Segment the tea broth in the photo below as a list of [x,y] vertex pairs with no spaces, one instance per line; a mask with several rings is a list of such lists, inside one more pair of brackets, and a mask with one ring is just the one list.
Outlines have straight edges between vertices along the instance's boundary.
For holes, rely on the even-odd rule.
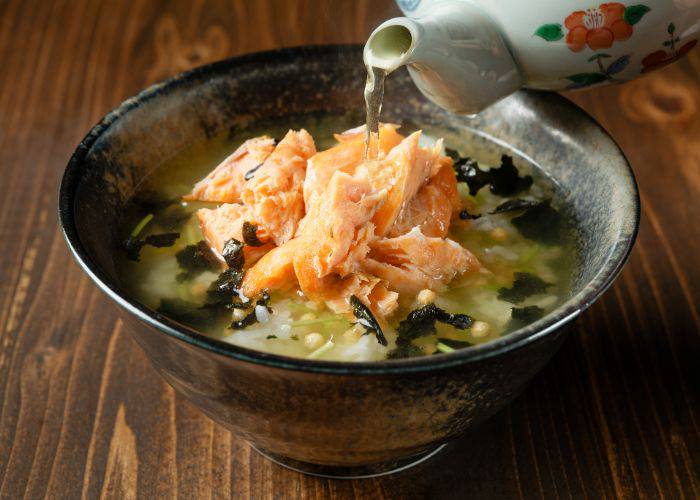
[[[554,183],[531,165],[516,159],[520,178],[534,177],[533,185],[514,196],[498,196],[488,184],[470,193],[471,186],[464,182],[457,184],[464,211],[451,224],[448,237],[470,250],[484,266],[485,272],[469,273],[455,279],[444,290],[428,290],[402,303],[383,329],[388,345],[384,346],[354,318],[333,313],[321,304],[308,300],[299,292],[272,292],[269,303],[271,314],[262,313],[259,321],[243,329],[233,330],[228,327],[237,314],[235,309],[224,315],[214,315],[202,307],[221,269],[206,269],[185,279],[178,254],[203,239],[195,214],[197,208],[217,206],[210,203],[180,201],[192,186],[244,140],[262,133],[278,137],[288,129],[304,126],[315,138],[318,151],[334,143],[332,134],[357,124],[357,116],[309,115],[290,117],[282,123],[260,123],[254,127],[187,148],[158,166],[138,189],[124,219],[120,239],[125,239],[145,218],[149,218],[139,236],[177,231],[180,235],[173,246],[160,248],[147,245],[140,249],[140,261],[131,261],[123,251],[118,254],[117,263],[124,288],[143,304],[203,333],[238,346],[288,356],[330,360],[371,361],[394,357],[436,354],[493,340],[535,320],[552,310],[568,296],[570,279],[575,260],[570,238],[572,222],[562,215],[563,200]],[[468,314],[474,321],[470,328],[461,329],[438,321],[433,332],[410,340],[410,349],[397,349],[397,327],[410,313],[431,303],[450,314]],[[448,143],[458,164],[479,151],[461,151],[459,142]],[[427,129],[421,139],[424,144],[446,135],[443,131]],[[535,209],[545,214],[558,229],[553,232],[539,222]],[[502,210],[508,200],[522,203],[520,208]]]

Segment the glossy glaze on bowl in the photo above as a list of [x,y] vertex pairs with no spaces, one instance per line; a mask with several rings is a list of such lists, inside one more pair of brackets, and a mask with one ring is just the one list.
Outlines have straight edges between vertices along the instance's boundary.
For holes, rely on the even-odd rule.
[[583,112],[558,95],[521,91],[472,119],[450,115],[424,100],[403,71],[388,79],[382,120],[440,127],[496,159],[503,152],[527,158],[558,182],[566,194],[569,208],[579,222],[578,246],[582,262],[573,278],[572,298],[539,321],[492,342],[448,354],[403,360],[362,363],[324,362],[288,358],[244,349],[209,338],[147,309],[124,294],[117,279],[114,264],[115,235],[126,202],[140,181],[177,149],[230,130],[240,130],[258,119],[320,111],[343,113],[361,109],[364,74],[359,46],[330,46],[280,50],[231,59],[197,69],[150,88],[120,106],[93,129],[76,150],[66,170],[60,192],[60,221],[67,241],[78,262],[99,287],[123,308],[126,324],[162,376],[203,411],[275,458],[315,472],[355,475],[394,467],[405,458],[426,452],[462,433],[467,427],[493,414],[514,398],[562,344],[565,325],[597,298],[618,274],[633,244],[640,216],[635,182],[624,156],[607,134]]

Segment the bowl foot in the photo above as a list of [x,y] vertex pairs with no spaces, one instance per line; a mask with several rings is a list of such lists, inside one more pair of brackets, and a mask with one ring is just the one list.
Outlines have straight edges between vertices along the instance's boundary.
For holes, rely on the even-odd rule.
[[341,466],[325,465],[299,461],[263,450],[251,445],[258,453],[273,462],[288,469],[305,474],[319,477],[339,479],[365,479],[397,473],[415,466],[429,459],[441,451],[447,444],[443,444],[430,451],[402,459],[360,466]]

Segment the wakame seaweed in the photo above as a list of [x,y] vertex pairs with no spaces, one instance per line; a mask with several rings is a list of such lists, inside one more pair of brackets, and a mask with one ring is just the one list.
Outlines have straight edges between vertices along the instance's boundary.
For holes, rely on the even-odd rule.
[[500,167],[489,169],[492,178],[490,188],[492,193],[501,196],[510,196],[530,188],[533,183],[533,179],[530,175],[520,177],[517,169],[513,163],[512,157],[502,154]]
[[250,301],[244,302],[241,300],[238,289],[243,278],[244,272],[233,268],[228,268],[220,273],[216,280],[211,283],[207,291],[207,302],[204,307],[213,308],[234,309],[232,308],[242,309],[246,309],[250,307]]
[[363,304],[357,296],[353,295],[350,298],[350,302],[353,309],[354,316],[358,319],[358,323],[365,328],[366,333],[374,333],[379,343],[384,346],[389,345],[376,319],[368,307]]
[[459,215],[460,219],[465,220],[473,220],[481,218],[481,214],[471,214],[468,210],[464,209],[460,211]]
[[388,352],[387,355],[387,359],[397,359],[415,357],[421,356],[425,354],[422,349],[409,342],[410,343],[403,344]]
[[249,326],[258,322],[258,319],[254,308],[247,315],[240,320],[233,321],[229,327],[231,329],[237,330],[244,329]]
[[156,220],[161,227],[170,231],[177,231],[192,214],[192,212],[183,206],[182,201],[179,197],[165,197],[157,192],[148,190],[141,192],[132,199],[131,203],[136,207],[138,213],[154,214]]
[[515,304],[522,302],[529,296],[545,293],[548,287],[553,285],[532,274],[523,272],[516,272],[514,275],[514,281],[510,288],[503,287],[498,290],[498,299]]
[[233,237],[224,243],[222,255],[227,265],[231,268],[238,269],[242,269],[244,262],[243,243]]
[[196,244],[187,246],[176,253],[175,257],[182,271],[177,277],[177,281],[180,282],[191,279],[199,275],[205,271],[215,271],[219,269],[220,265],[217,258],[214,256],[206,242],[201,241]]
[[[390,359],[395,359],[419,356],[424,354],[420,348],[411,343],[413,340],[438,333],[435,324],[437,320],[463,330],[469,328],[473,323],[473,319],[469,316],[465,314],[452,314],[447,312],[431,303],[413,311],[403,320],[399,324],[397,331],[398,335],[396,341],[397,347],[388,353],[387,357]],[[458,348],[465,346],[458,347],[445,343],[451,347]],[[440,341],[444,343],[444,339],[441,338]]]
[[532,240],[547,244],[557,244],[561,242],[564,228],[562,219],[559,212],[551,206],[551,200],[545,200],[534,205],[528,208],[523,214],[513,218],[511,222],[516,229],[525,237]]
[[445,154],[449,157],[455,162],[459,161],[461,158],[459,152],[453,149],[445,147]]
[[512,157],[507,155],[502,155],[501,160],[501,165],[490,169],[486,171],[480,169],[476,160],[468,157],[461,158],[454,162],[453,166],[456,172],[458,182],[464,182],[468,185],[470,194],[473,196],[484,186],[489,185],[492,193],[501,196],[511,196],[530,188],[533,183],[533,178],[529,175],[521,177],[517,169],[513,163]]
[[257,232],[258,226],[251,223],[245,220],[242,227],[242,233],[243,239],[245,244],[254,247],[259,247],[265,244],[259,240],[257,236]]
[[474,196],[485,185],[489,184],[490,180],[488,173],[479,169],[477,161],[468,157],[461,157],[454,161],[453,166],[456,173],[457,181],[467,183],[470,195]]
[[464,330],[470,327],[473,323],[473,318],[465,314],[451,314],[431,303],[413,311],[403,320],[399,324],[397,330],[398,335],[397,340],[397,345],[406,344],[415,339],[434,334],[437,332],[435,325],[436,321],[452,325],[456,328]]
[[508,327],[512,329],[521,327],[533,322],[541,318],[545,312],[543,308],[534,305],[520,308],[516,307],[511,307],[511,319]]
[[244,271],[234,268],[228,268],[220,273],[216,280],[212,282],[209,288],[209,291],[220,293],[232,294],[237,293],[239,287],[244,275]]
[[258,318],[256,312],[256,306],[264,306],[268,311],[268,312],[272,313],[272,310],[269,306],[270,297],[268,291],[263,291],[259,299],[255,303],[251,310],[245,317],[240,320],[234,321],[230,324],[229,328],[236,330],[244,329],[249,326],[258,322]]
[[176,240],[180,237],[180,233],[176,232],[167,232],[169,233],[164,233],[148,235],[144,240],[146,245],[148,245],[160,248],[173,246]]
[[522,199],[512,199],[498,205],[490,214],[498,214],[529,209],[539,204],[539,201]]
[[[489,212],[490,215],[494,215],[521,211],[531,209],[537,207],[543,202],[540,201],[517,198],[515,199],[508,200],[498,205],[493,211]],[[460,219],[465,220],[474,220],[482,217],[482,214],[472,214],[464,208],[459,214]]]
[[406,344],[415,339],[438,333],[435,326],[435,314],[434,310],[435,306],[432,304],[428,305],[413,311],[403,320],[399,324],[397,330],[398,335],[397,340],[397,345],[401,345]]
[[144,238],[140,238],[136,236],[130,236],[122,243],[121,247],[125,252],[128,259],[135,261],[140,261],[140,253],[142,248],[147,245],[160,248],[173,246],[178,238],[180,237],[180,233],[174,232],[168,232],[170,233],[153,234],[149,235]]

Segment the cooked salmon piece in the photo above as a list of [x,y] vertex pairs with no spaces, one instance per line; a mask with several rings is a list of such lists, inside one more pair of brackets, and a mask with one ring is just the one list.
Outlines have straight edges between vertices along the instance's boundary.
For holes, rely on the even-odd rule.
[[387,318],[397,310],[399,305],[398,300],[400,294],[388,290],[384,282],[376,277],[360,273],[344,278],[343,287],[339,289],[338,298],[327,298],[325,303],[330,310],[338,314],[353,314],[350,297],[354,295],[369,308],[384,331],[388,328]]
[[437,172],[431,178],[428,184],[438,188],[449,202],[452,207],[452,215],[454,216],[458,214],[461,208],[461,199],[458,191],[456,174],[453,168],[453,163],[452,159],[446,156],[441,156],[438,161],[437,166]]
[[450,157],[442,155],[444,141],[441,137],[435,143],[432,148],[422,148],[423,159],[430,162],[432,166],[431,167],[430,178],[434,177],[445,165],[452,167],[453,162]]
[[350,297],[354,295],[369,307],[384,329],[388,325],[383,321],[398,308],[398,293],[389,291],[379,278],[363,273],[357,272],[342,278],[337,275],[329,275],[318,281],[322,286],[317,289],[309,289],[305,290],[305,296],[311,300],[319,302],[324,302],[328,309],[338,314],[352,314],[352,307],[350,303]]
[[371,242],[375,239],[373,225],[370,221],[375,212],[382,204],[386,196],[386,189],[375,192],[366,176],[359,174],[351,175],[337,170],[333,175],[320,201],[302,222],[300,235],[296,237],[303,242],[294,257],[294,269],[301,291],[312,301],[325,301],[328,307],[335,312],[349,312],[351,308],[348,301],[351,294],[365,299],[379,282],[378,278],[359,272],[362,262],[369,251]]
[[262,290],[287,290],[293,288],[297,285],[297,281],[293,265],[295,252],[303,243],[303,239],[293,238],[279,247],[275,247],[263,256],[250,268],[246,272],[241,287],[242,292],[249,297],[257,296]]
[[[365,149],[365,125],[334,136],[340,144],[318,153],[309,159],[304,184],[304,197],[307,211],[311,211],[326,188],[333,174],[337,171],[353,174],[357,166],[362,162]],[[392,124],[380,124],[380,148],[381,154],[386,154],[393,148],[400,143],[403,138],[396,130],[397,126]]]
[[[339,314],[348,313],[352,313],[352,307],[350,303],[350,296],[355,295],[366,303],[368,302],[367,297],[380,280],[378,278],[362,273],[355,273],[343,278],[335,274],[326,276],[316,281],[316,286],[310,288],[302,289],[306,297],[317,302],[325,302],[326,306],[332,311]],[[295,271],[299,272],[299,268],[295,266]]]
[[396,221],[400,213],[416,194],[429,178],[440,155],[440,145],[430,149],[418,147],[421,131],[417,131],[406,138],[389,152],[384,160],[370,161],[363,163],[357,170],[367,170],[367,174],[375,189],[385,188],[388,192],[386,201],[383,205],[375,214],[372,221],[375,225],[377,235],[381,236],[386,235]]
[[[385,154],[400,142],[405,137],[395,131],[401,125],[389,123],[379,123],[380,155]],[[333,134],[336,141],[340,143],[356,142],[359,141],[364,145],[366,137],[366,125],[362,125],[357,127],[347,130],[339,134]],[[363,146],[363,155],[364,153],[364,148]]]
[[[217,209],[200,209],[197,214],[204,238],[220,256],[226,242],[233,238],[243,242],[243,225],[248,222],[257,226],[256,235],[263,246],[244,245],[246,271],[241,287],[244,296],[254,297],[264,290],[300,290],[308,300],[325,303],[335,313],[352,314],[350,297],[354,295],[370,308],[381,324],[398,309],[400,295],[412,297],[425,288],[440,290],[458,275],[481,269],[480,262],[466,249],[445,237],[461,203],[451,159],[441,155],[442,140],[428,148],[419,146],[420,130],[405,138],[396,132],[397,126],[383,123],[380,127],[380,154],[377,160],[364,161],[365,131],[363,126],[335,135],[338,145],[317,153],[312,137],[305,130],[289,131],[275,148],[272,139],[261,137],[247,141],[208,176],[197,184],[187,199],[224,202]],[[245,182],[244,175],[261,163],[252,178]]]
[[240,202],[241,191],[246,181],[245,177],[246,173],[254,169],[263,163],[275,148],[274,139],[266,136],[261,136],[246,141],[222,162],[210,173],[196,184],[190,194],[183,196],[183,199],[190,201],[200,201],[222,203],[229,203]]
[[381,281],[375,286],[374,286],[368,296],[369,306],[374,314],[385,318],[388,317],[395,312],[399,305],[398,301],[399,295],[397,292],[391,291],[386,286],[385,282]]
[[[226,241],[234,238],[243,243],[242,228],[245,221],[252,222],[252,215],[246,206],[239,204],[234,203],[230,204],[223,204],[215,209],[202,208],[196,212],[202,233],[206,241],[222,260],[221,254]],[[254,247],[245,244],[244,251],[245,267],[250,266],[266,253],[274,247],[270,242],[262,246]]]
[[303,129],[299,131],[289,131],[257,171],[252,179],[245,184],[241,196],[243,203],[249,207],[255,221],[266,230],[277,246],[281,245],[292,238],[305,211],[303,188],[307,162],[316,152],[314,141],[307,131]]
[[369,256],[363,263],[363,268],[369,273],[385,280],[392,291],[413,295],[426,288],[437,290],[441,289],[458,275],[480,269],[481,265],[473,254],[452,240],[425,236],[417,226],[407,234],[394,238],[384,238],[372,242]]
[[401,211],[396,221],[387,234],[388,237],[395,237],[406,233],[415,227],[419,227],[425,236],[434,237],[445,237],[448,233],[451,219],[460,211],[461,201],[457,189],[456,175],[452,167],[452,160],[448,157],[441,157],[438,163],[439,167],[437,173],[420,189],[416,195]]
[[[242,283],[242,291],[247,296],[254,296],[265,289],[272,290],[287,290],[296,286],[298,282],[294,267],[294,259],[297,252],[305,252],[310,244],[308,238],[297,237],[278,247],[273,248],[255,263],[251,268],[247,270]],[[369,253],[368,237],[363,235],[372,233],[372,229],[365,227],[361,229],[360,243],[356,244],[350,249],[348,257],[339,265],[336,273],[338,278],[329,279],[324,282],[322,278],[311,278],[306,281],[308,292],[311,288],[320,290],[325,286],[331,285],[332,290],[336,288],[342,277],[347,275],[359,268],[359,262]],[[324,300],[316,294],[315,299]],[[334,295],[329,289],[329,297]],[[315,269],[308,271],[315,274]]]
[[374,230],[374,226],[370,221],[357,230],[353,242],[352,242],[345,258],[335,265],[333,271],[343,277],[361,270],[361,262],[368,254],[370,250],[370,243],[376,239]]
[[[386,190],[374,191],[370,182],[365,176],[359,174],[352,176],[343,172],[335,172],[329,183],[321,201],[313,211],[308,213],[301,225],[300,238],[306,238],[307,244],[303,252],[298,252],[295,260],[306,260],[310,262],[313,276],[308,279],[319,279],[335,271],[337,266],[345,261],[351,249],[358,239],[358,231],[365,227],[385,200]],[[299,275],[297,270],[297,275],[303,291],[307,277]],[[363,233],[364,238],[373,237],[373,229],[370,235]],[[353,257],[357,259],[363,257],[354,252]]]

